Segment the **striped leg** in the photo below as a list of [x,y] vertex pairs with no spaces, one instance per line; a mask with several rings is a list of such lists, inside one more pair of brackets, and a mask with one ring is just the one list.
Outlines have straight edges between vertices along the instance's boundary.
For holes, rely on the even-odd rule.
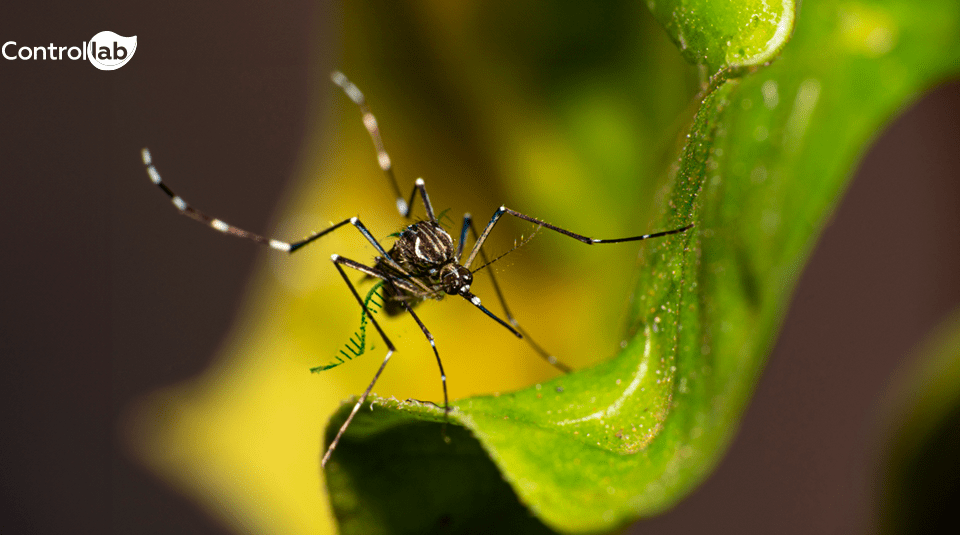
[[418,192],[419,192],[424,204],[425,210],[429,220],[436,222],[437,220],[433,210],[432,204],[426,191],[425,187],[425,183],[422,178],[418,178],[415,182],[415,186],[411,193],[409,202],[404,203],[405,205],[405,210],[401,210],[401,215],[405,218],[409,219],[412,211],[412,206]]
[[[396,198],[396,205],[399,212],[405,218],[409,216],[412,197],[410,203],[404,200],[393,170],[391,160],[385,149],[379,130],[377,121],[366,102],[363,93],[339,71],[334,71],[331,75],[332,81],[341,88],[352,101],[360,108],[363,122],[373,142],[376,151],[379,165],[384,172],[394,191]],[[424,201],[426,197],[424,193]]]
[[[416,287],[404,280],[395,278],[377,269],[334,254],[331,259],[357,301],[385,343],[388,349],[387,355],[368,386],[356,403],[322,458],[321,467],[325,466],[346,430],[372,390],[396,348],[386,335],[346,274],[342,266],[348,267],[370,276],[382,279],[387,284],[409,291],[416,291]],[[439,367],[443,388],[445,417],[449,412],[449,407],[446,378],[442,363],[432,335],[410,306],[401,301],[404,307],[415,320],[431,345]]]
[[649,239],[683,232],[693,227],[692,223],[681,228],[638,236],[610,239],[593,239],[550,224],[536,218],[521,213],[501,205],[477,240],[469,256],[463,266],[469,268],[479,253],[483,244],[496,224],[503,214],[508,214],[562,234],[589,245],[604,243],[617,243]]
[[260,244],[267,245],[277,250],[292,253],[333,231],[349,223],[355,227],[376,249],[386,262],[399,272],[405,274],[406,272],[388,255],[386,251],[357,217],[346,219],[296,242],[289,242],[273,239],[268,239],[262,236],[239,228],[199,211],[174,192],[163,182],[159,173],[154,164],[149,149],[144,148],[141,153],[144,164],[151,181],[170,197],[171,201],[180,213],[223,233],[250,240]]
[[366,274],[381,278],[389,283],[391,279],[386,275],[373,268],[358,263],[334,254],[331,259],[353,295],[385,343],[388,349],[386,356],[370,383],[353,408],[346,421],[342,424],[335,437],[327,449],[321,461],[321,467],[324,468],[338,444],[342,436],[367,398],[382,372],[396,349],[368,308],[341,266],[345,265],[358,270]]
[[[528,333],[521,327],[508,306],[505,297],[491,268],[488,272],[493,286],[508,321],[543,359],[563,373],[570,373],[573,369],[561,362],[532,339]],[[479,236],[473,222],[470,213],[464,215],[464,219],[457,251],[458,260],[462,254],[468,229],[474,237],[477,241]],[[480,249],[479,253],[484,264],[478,271],[491,264],[484,250]]]
[[443,367],[435,342],[433,335],[429,331],[410,305],[405,302],[401,301],[405,309],[414,319],[426,337],[431,346],[436,358],[441,376],[444,398],[444,410],[445,418],[449,414],[450,410],[448,399],[446,377]]

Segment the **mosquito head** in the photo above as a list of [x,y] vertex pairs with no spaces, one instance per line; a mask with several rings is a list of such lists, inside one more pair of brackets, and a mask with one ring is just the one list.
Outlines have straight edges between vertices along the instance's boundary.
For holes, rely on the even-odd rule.
[[466,268],[454,262],[451,262],[444,265],[440,270],[439,277],[442,288],[447,294],[452,295],[464,294],[469,292],[473,277],[472,273]]

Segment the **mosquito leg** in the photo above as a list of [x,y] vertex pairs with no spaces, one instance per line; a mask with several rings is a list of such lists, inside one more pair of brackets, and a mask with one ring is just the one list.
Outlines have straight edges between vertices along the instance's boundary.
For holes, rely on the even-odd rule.
[[346,420],[342,425],[334,439],[330,444],[321,461],[321,466],[325,467],[342,436],[367,398],[391,357],[395,351],[395,347],[386,335],[368,308],[341,266],[344,265],[356,269],[360,266],[360,271],[366,274],[382,278],[388,282],[392,280],[385,274],[374,269],[341,257],[335,254],[331,257],[332,261],[357,301],[387,346],[388,352],[369,385],[360,397]]
[[[472,224],[472,217],[470,213],[465,213],[459,237],[459,241],[456,249],[455,260],[459,263],[461,257],[464,250],[468,231]],[[476,233],[474,230],[474,236],[476,239]]]
[[352,101],[360,108],[363,122],[373,142],[377,155],[378,163],[393,188],[396,198],[396,205],[399,212],[406,218],[410,211],[409,203],[404,200],[393,170],[391,160],[385,149],[379,130],[377,120],[371,112],[362,92],[339,71],[334,71],[331,75],[332,81],[341,88]]
[[692,223],[681,228],[637,236],[611,239],[593,239],[550,224],[542,220],[521,213],[503,206],[501,206],[495,213],[476,242],[469,256],[463,266],[469,268],[495,225],[503,214],[508,214],[565,235],[589,245],[601,243],[617,243],[633,241],[637,241],[679,233],[687,230],[693,226]]
[[[372,277],[387,281],[393,288],[403,290],[415,295],[422,295],[423,293],[420,287],[406,278],[400,278],[393,274],[387,273],[374,267],[370,267],[347,258],[337,255],[333,255],[334,262],[358,271]],[[401,299],[399,296],[394,298]]]
[[[254,242],[269,246],[280,251],[291,252],[292,244],[277,240],[269,239],[259,235],[228,224],[221,220],[210,216],[196,209],[190,205],[174,192],[163,182],[159,173],[153,163],[152,156],[148,148],[144,148],[141,152],[142,159],[149,177],[153,183],[159,187],[169,198],[180,213],[212,228],[223,233],[254,241]],[[332,230],[339,225],[335,225],[321,234],[324,234]]]
[[436,220],[432,206],[425,188],[425,184],[423,178],[418,178],[415,182],[415,186],[411,193],[409,202],[405,204],[405,210],[399,211],[404,218],[409,218],[412,211],[412,206],[418,192],[418,190],[423,201],[428,218],[430,220],[435,222]]
[[418,190],[424,203],[428,218],[432,221],[436,221],[432,206],[425,189],[423,180],[418,177],[408,202],[404,200],[393,170],[391,160],[385,149],[376,119],[370,110],[362,92],[339,71],[335,71],[330,75],[333,82],[344,90],[348,97],[359,107],[362,114],[363,122],[372,140],[377,153],[378,162],[392,186],[396,196],[396,205],[399,212],[404,218],[409,218],[412,211],[412,206]]
[[[488,272],[496,294],[500,302],[508,321],[527,341],[536,352],[545,360],[563,373],[569,373],[573,370],[568,366],[560,361],[532,339],[526,331],[521,327],[519,323],[513,315],[507,303],[501,288],[499,285],[492,269],[489,269]],[[467,213],[464,217],[457,253],[457,258],[459,259],[464,247],[467,231],[471,232],[476,241],[479,237],[472,220],[471,214]],[[490,263],[484,250],[480,249],[479,254],[482,261],[486,264]]]
[[333,231],[349,223],[353,225],[374,247],[383,259],[400,273],[405,275],[406,271],[393,260],[365,226],[356,216],[332,225],[299,241],[289,242],[273,239],[268,239],[262,236],[245,230],[208,215],[190,205],[165,184],[153,163],[152,156],[149,150],[145,148],[142,152],[142,158],[151,181],[170,197],[171,201],[181,214],[207,225],[220,232],[250,240],[263,245],[267,245],[277,250],[292,253]]
[[365,401],[373,387],[395,350],[389,349],[383,362],[377,371],[373,379],[352,409],[346,421],[343,423],[334,439],[328,447],[321,461],[321,467],[324,468],[338,444],[342,436]]
[[446,419],[450,411],[447,390],[446,376],[443,367],[433,336],[418,316],[413,310],[413,308],[406,303],[403,303],[404,307],[410,314],[418,324],[431,346],[436,358],[440,373],[444,396],[444,413]]
[[523,339],[523,335],[509,324],[497,316],[482,305],[479,297],[467,291],[468,292],[461,292],[458,294],[476,307],[488,316],[502,325],[517,337]]

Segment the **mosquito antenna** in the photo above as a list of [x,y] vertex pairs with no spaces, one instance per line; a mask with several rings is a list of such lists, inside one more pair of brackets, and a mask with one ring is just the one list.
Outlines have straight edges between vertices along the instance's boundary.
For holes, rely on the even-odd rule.
[[509,250],[503,253],[491,260],[476,269],[471,271],[471,273],[476,273],[482,270],[526,244],[535,236],[542,227],[538,225],[529,236],[522,238],[520,242],[515,242],[514,246]]

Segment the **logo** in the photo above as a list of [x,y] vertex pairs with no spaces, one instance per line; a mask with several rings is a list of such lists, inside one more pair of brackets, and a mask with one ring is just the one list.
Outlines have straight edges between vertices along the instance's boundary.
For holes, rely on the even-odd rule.
[[88,47],[88,58],[95,67],[101,70],[116,70],[126,64],[134,55],[137,44],[137,36],[123,37],[111,31],[102,31],[92,38]]
[[35,61],[89,60],[92,65],[100,70],[116,70],[128,63],[135,53],[137,46],[137,36],[125,37],[110,31],[102,31],[97,34],[88,42],[84,41],[80,46],[58,46],[52,43],[45,46],[18,46],[17,41],[7,41],[2,46],[2,55],[6,60]]

